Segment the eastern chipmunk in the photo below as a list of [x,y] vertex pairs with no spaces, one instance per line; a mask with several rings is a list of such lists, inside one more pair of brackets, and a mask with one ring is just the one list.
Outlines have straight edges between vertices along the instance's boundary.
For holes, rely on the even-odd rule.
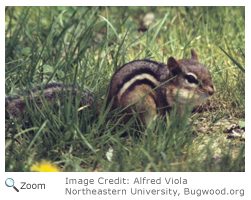
[[191,53],[191,59],[185,59],[177,60],[172,57],[169,58],[167,64],[157,62],[145,59],[141,60],[136,60],[123,65],[116,71],[111,80],[109,92],[106,107],[112,102],[111,110],[118,108],[123,109],[123,113],[127,113],[124,119],[125,123],[131,118],[133,113],[138,113],[142,122],[147,124],[154,116],[158,115],[165,116],[166,112],[169,114],[176,101],[178,111],[183,112],[187,105],[193,107],[202,103],[206,99],[214,94],[216,90],[213,84],[209,70],[198,61],[198,57],[195,51],[192,48]]
[[[159,115],[164,116],[170,112],[176,102],[179,111],[182,112],[187,105],[194,106],[198,105],[204,100],[213,95],[216,91],[211,78],[210,72],[205,66],[198,62],[198,57],[195,51],[191,49],[192,58],[177,60],[172,57],[169,58],[167,64],[157,62],[145,59],[132,61],[124,65],[117,70],[113,76],[110,83],[110,88],[107,100],[106,107],[112,102],[111,111],[120,108],[126,115],[123,122],[127,122],[131,117],[134,112],[138,113],[142,122],[147,123],[155,116]],[[6,116],[10,115],[17,117],[24,115],[27,111],[27,107],[24,96],[25,95],[28,102],[35,101],[38,106],[42,107],[42,100],[46,100],[50,106],[58,100],[62,101],[61,95],[68,95],[72,89],[72,102],[74,105],[76,95],[81,92],[81,99],[80,106],[92,106],[94,99],[94,95],[86,91],[80,91],[78,87],[72,88],[58,83],[52,82],[45,87],[42,94],[40,86],[33,91],[25,90],[21,95],[6,98]],[[62,104],[65,102],[59,102]]]

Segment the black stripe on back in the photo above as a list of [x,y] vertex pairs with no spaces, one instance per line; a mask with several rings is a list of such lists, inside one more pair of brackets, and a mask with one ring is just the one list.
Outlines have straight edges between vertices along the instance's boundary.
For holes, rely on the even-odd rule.
[[[158,78],[156,74],[156,73],[151,70],[147,68],[143,69],[136,70],[131,74],[130,74],[123,79],[122,84],[121,84],[117,86],[117,90],[116,94],[118,93],[125,83],[126,83],[132,79],[136,76],[143,74],[148,74],[152,76],[157,80],[158,80]],[[150,84],[149,82],[148,86],[149,85],[153,84],[152,85],[154,84],[150,81],[148,79],[148,81],[152,83]],[[134,84],[135,83],[131,84],[134,85]],[[139,81],[141,81],[140,79]],[[137,82],[136,80],[135,82]],[[156,87],[155,85],[154,87]]]
[[127,90],[130,91],[132,91],[133,90],[135,86],[140,85],[149,85],[153,90],[156,86],[149,80],[147,79],[143,79],[141,80],[137,80],[132,84],[131,84]]

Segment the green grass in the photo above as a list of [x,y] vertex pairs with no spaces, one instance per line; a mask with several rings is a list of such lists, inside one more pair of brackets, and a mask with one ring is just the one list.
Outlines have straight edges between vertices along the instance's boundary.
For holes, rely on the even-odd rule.
[[[32,164],[43,159],[50,161],[58,165],[62,171],[245,171],[245,141],[238,139],[229,139],[224,130],[227,126],[245,121],[245,7],[240,7],[5,7],[5,88],[6,96],[15,95],[17,89],[30,88],[53,81],[57,81],[67,84],[77,84],[95,94],[95,102],[91,109],[78,112],[76,106],[70,104],[59,110],[48,108],[43,110],[37,109],[29,109],[29,116],[21,120],[10,119],[5,121],[5,171],[29,171]],[[205,104],[204,108],[181,120],[173,116],[169,116],[168,123],[158,120],[155,126],[139,129],[133,126],[135,119],[126,124],[122,124],[119,120],[113,120],[117,113],[108,113],[102,103],[105,99],[111,76],[124,63],[137,59],[146,58],[166,63],[169,56],[173,56],[178,59],[190,57],[190,48],[196,49],[200,62],[205,64],[211,72],[217,91],[213,98]],[[147,31],[143,33],[136,30],[143,24],[143,17],[149,12],[153,12],[155,16]],[[113,151],[112,162],[107,160],[106,154],[110,147]],[[131,133],[122,137],[123,133]]]

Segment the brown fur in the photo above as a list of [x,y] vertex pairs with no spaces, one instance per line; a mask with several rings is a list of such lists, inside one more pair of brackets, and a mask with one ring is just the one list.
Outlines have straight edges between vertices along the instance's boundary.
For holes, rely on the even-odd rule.
[[[119,108],[123,108],[125,109],[123,113],[128,113],[124,121],[127,122],[131,117],[130,113],[137,112],[144,123],[148,123],[150,119],[158,114],[163,116],[170,111],[176,101],[181,111],[185,105],[189,104],[193,106],[200,104],[204,100],[214,94],[215,91],[209,70],[205,66],[198,62],[198,55],[192,48],[191,53],[191,59],[182,59],[177,61],[174,57],[169,57],[167,65],[149,60],[136,60],[128,63],[119,68],[112,77],[110,84],[110,88],[107,101],[107,107],[112,100],[113,102],[111,109],[112,110]],[[188,81],[195,81],[195,83],[191,82]]]
[[7,119],[10,115],[16,118],[19,117],[23,116],[27,114],[27,104],[32,107],[34,103],[41,109],[42,109],[45,102],[48,106],[53,107],[57,106],[57,102],[60,102],[61,106],[62,104],[63,106],[64,102],[62,95],[69,97],[72,90],[72,98],[71,100],[74,105],[76,96],[81,93],[80,106],[84,106],[86,105],[91,106],[94,100],[93,95],[90,93],[86,91],[80,91],[78,87],[66,86],[63,85],[59,83],[51,82],[46,87],[42,89],[40,86],[35,89],[31,90],[24,90],[23,92],[19,92],[20,94],[13,97],[7,97],[6,100],[6,117]]

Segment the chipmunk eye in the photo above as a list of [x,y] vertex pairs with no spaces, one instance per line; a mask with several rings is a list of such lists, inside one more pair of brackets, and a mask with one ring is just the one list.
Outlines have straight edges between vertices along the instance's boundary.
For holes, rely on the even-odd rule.
[[195,76],[191,75],[186,75],[185,77],[189,83],[193,83],[198,84],[198,81]]

